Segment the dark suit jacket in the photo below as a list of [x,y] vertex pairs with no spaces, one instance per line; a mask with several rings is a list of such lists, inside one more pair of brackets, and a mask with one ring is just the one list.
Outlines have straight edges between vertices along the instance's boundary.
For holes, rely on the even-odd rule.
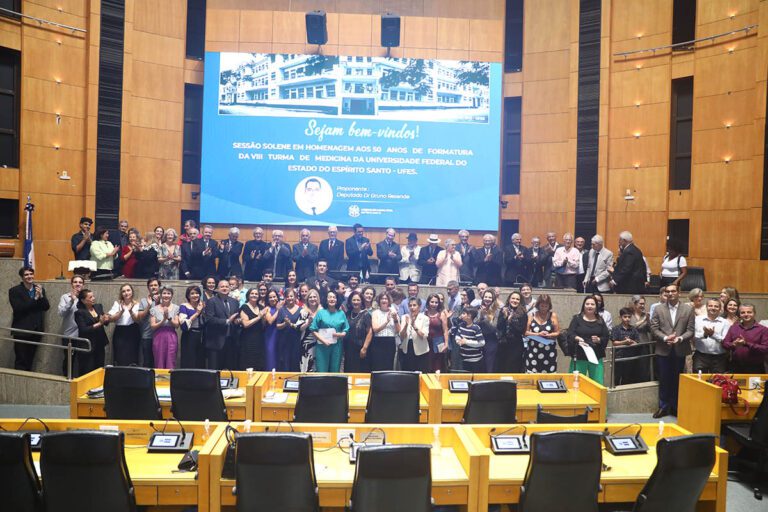
[[[393,241],[388,249],[386,240],[376,243],[376,253],[379,261],[378,270],[379,273],[395,274],[399,274],[399,262],[401,258],[400,245]],[[390,251],[396,255],[392,257],[388,255]]]
[[[242,276],[243,272],[242,266],[240,262],[240,257],[243,251],[243,242],[237,241],[230,244],[229,249],[221,250],[219,247],[218,254],[219,261],[218,266],[218,275],[221,277],[228,277],[233,275]],[[225,244],[230,240],[222,240]]]
[[340,270],[344,262],[344,242],[340,240],[335,240],[333,248],[330,248],[330,239],[326,239],[321,242],[319,248],[319,254],[318,258],[328,262],[328,271],[336,271]]
[[262,240],[251,240],[245,243],[243,254],[243,263],[244,271],[243,276],[246,281],[257,281],[261,280],[263,267],[262,262],[263,253],[268,249],[270,244]]
[[183,241],[181,244],[181,257],[182,259],[180,265],[180,279],[192,278],[192,240],[188,241]]
[[[227,319],[233,314],[239,311],[240,306],[238,301],[230,296],[223,299],[217,294],[217,295],[206,301],[203,312],[203,316],[205,323],[204,339],[206,348],[213,350],[221,350],[229,338],[231,344],[235,338],[236,340],[239,329],[234,323],[227,325]],[[229,315],[226,311],[225,300],[229,305]]]
[[503,254],[505,267],[504,280],[506,285],[511,285],[517,282],[527,282],[529,274],[527,270],[528,249],[522,244],[518,247],[522,258],[518,259],[513,245],[509,245],[504,249]]
[[[201,238],[193,241],[191,249],[191,278],[198,280],[210,275],[216,275],[216,258],[218,254],[217,242],[212,239],[206,242],[206,240]],[[210,248],[210,254],[207,255],[203,254],[206,248]]]
[[[661,304],[656,307],[650,325],[652,337],[656,343],[655,352],[657,355],[666,356],[670,354],[673,346],[675,351],[676,355],[683,357],[691,353],[691,341],[695,332],[695,313],[690,305],[678,302],[678,307],[674,324],[672,323],[670,310],[668,304]],[[682,337],[681,341],[673,345],[668,345],[662,338],[672,334]]]
[[274,270],[273,278],[277,279],[278,277],[283,278],[287,277],[287,272],[293,268],[291,256],[291,248],[287,243],[282,243],[276,252],[272,244],[268,246],[262,258],[262,273],[268,270]]
[[485,248],[481,247],[475,248],[471,254],[476,266],[475,279],[475,283],[483,282],[491,286],[497,286],[501,285],[502,263],[502,251],[499,247],[494,245],[491,250],[491,259],[487,263],[485,260]]
[[626,246],[621,252],[614,266],[613,280],[616,282],[616,293],[637,294],[644,292],[644,286],[646,275],[646,268],[641,250],[632,243]]
[[22,283],[9,289],[9,300],[13,313],[11,327],[21,329],[35,331],[43,331],[44,325],[44,314],[50,307],[44,288],[40,299],[31,298],[28,291]]
[[472,254],[474,247],[469,244],[465,246],[460,243],[456,244],[456,249],[462,256],[462,266],[460,269],[460,279],[463,281],[472,281],[474,277],[475,265]]
[[315,273],[315,266],[317,262],[319,254],[319,250],[317,245],[309,243],[307,246],[307,256],[302,255],[303,249],[303,245],[301,242],[294,245],[292,249],[292,258],[295,263],[295,269],[297,276],[297,280],[300,284]]
[[540,247],[537,249],[537,253],[535,256],[533,247],[527,249],[526,261],[527,267],[527,274],[529,275],[530,283],[534,286],[538,286],[542,279],[544,266],[547,259],[547,255],[544,250]]
[[[74,318],[76,324],[78,328],[78,335],[91,341],[92,346],[96,347],[100,346],[105,347],[109,341],[104,326],[94,328],[93,326],[100,321],[100,317],[105,313],[101,304],[94,304],[94,309],[98,316],[94,318],[85,307],[79,308],[75,311]],[[100,361],[100,362],[103,367],[103,361]]]
[[348,257],[347,270],[352,271],[363,271],[368,272],[370,269],[368,258],[373,255],[373,251],[370,245],[370,240],[365,237],[360,238],[360,243],[369,243],[368,247],[362,251],[358,248],[358,241],[355,236],[348,238],[345,242],[345,249]]
[[[421,269],[421,274],[420,283],[429,284],[436,277],[437,271],[436,259],[439,252],[444,248],[437,245],[433,247],[429,244],[421,248],[417,261],[417,263]],[[426,262],[430,259],[435,259],[435,262],[431,263]]]

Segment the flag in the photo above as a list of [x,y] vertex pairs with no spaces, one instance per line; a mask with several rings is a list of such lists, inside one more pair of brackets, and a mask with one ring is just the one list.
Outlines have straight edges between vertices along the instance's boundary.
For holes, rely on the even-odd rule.
[[26,224],[24,250],[24,264],[26,267],[35,268],[32,221],[32,213],[34,210],[34,206],[31,202],[31,199],[28,195],[28,200],[25,207],[26,215]]

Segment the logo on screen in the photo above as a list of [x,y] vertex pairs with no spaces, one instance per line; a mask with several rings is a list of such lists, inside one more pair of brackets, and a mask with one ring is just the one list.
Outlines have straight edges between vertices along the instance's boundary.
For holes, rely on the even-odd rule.
[[361,213],[360,211],[360,207],[357,205],[350,205],[348,209],[348,214],[349,216],[354,218],[359,217]]

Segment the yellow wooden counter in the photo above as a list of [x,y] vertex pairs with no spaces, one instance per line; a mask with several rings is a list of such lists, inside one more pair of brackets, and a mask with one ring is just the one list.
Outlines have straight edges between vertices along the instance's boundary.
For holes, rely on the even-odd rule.
[[[579,376],[579,390],[573,390],[573,374],[439,374],[431,374],[427,376],[439,390],[440,402],[437,406],[441,414],[439,423],[457,423],[461,422],[468,397],[468,393],[452,393],[449,389],[449,380],[497,380],[504,379],[517,381],[517,420],[523,424],[536,421],[537,405],[541,404],[546,411],[562,415],[582,414],[587,406],[593,409],[589,416],[589,420],[595,422],[604,422],[606,418],[607,388],[582,375]],[[562,379],[569,390],[565,393],[540,393],[536,387],[538,379]]]
[[[712,433],[717,435],[719,440],[722,422],[748,422],[754,417],[755,413],[763,398],[763,390],[749,389],[749,377],[758,377],[764,383],[768,378],[768,374],[736,374],[732,377],[737,380],[742,391],[740,398],[746,400],[749,404],[749,412],[745,415],[736,415],[729,405],[722,403],[722,388],[706,381],[713,375],[703,374],[700,380],[697,374],[681,374],[679,382],[678,407],[678,422],[681,427],[696,433]],[[744,406],[741,400],[735,407],[737,411],[743,412]]]
[[[656,466],[657,459],[655,449],[656,443],[663,437],[686,435],[691,433],[675,424],[664,424],[663,434],[659,436],[659,426],[655,424],[643,424],[641,435],[649,447],[648,454],[614,456],[603,449],[602,460],[610,469],[602,472],[601,479],[602,490],[599,494],[599,502],[604,503],[634,502]],[[519,502],[520,492],[529,461],[529,454],[511,455],[496,455],[491,451],[489,432],[495,426],[497,434],[506,430],[513,425],[492,425],[474,426],[467,425],[460,427],[469,430],[469,436],[489,458],[487,477],[481,479],[479,510],[487,510],[488,504],[513,504]],[[707,511],[725,512],[728,452],[716,447],[716,462],[699,502],[698,510]],[[614,433],[628,424],[591,424],[535,425],[526,425],[528,435],[536,431],[575,430],[602,431],[607,428]]]
[[[150,436],[154,431],[147,421],[81,420],[42,419],[51,431],[82,430],[111,430],[116,428],[125,433],[125,456],[130,476],[135,489],[137,505],[146,507],[150,510],[175,511],[191,506],[197,506],[200,512],[209,512],[210,495],[209,458],[205,457],[224,433],[224,424],[211,424],[207,436],[203,422],[183,422],[186,432],[194,432],[194,449],[200,451],[198,472],[178,472],[177,467],[183,455],[179,453],[148,453],[146,447]],[[0,423],[1,428],[11,431],[17,430],[24,421],[23,419],[2,419]],[[37,421],[29,420],[23,430],[39,431],[43,428]],[[179,425],[170,421],[167,426],[167,432],[179,432]],[[33,459],[39,464],[40,451],[33,452]],[[156,422],[156,427],[162,430],[164,422]]]
[[[283,393],[283,381],[290,379],[298,379],[299,375],[287,372],[276,372],[274,384],[271,372],[265,372],[256,383],[253,391],[254,403],[254,421],[292,421],[298,392]],[[370,384],[370,373],[350,373],[348,374],[324,374],[328,375],[342,375],[347,377],[350,383],[349,392],[349,423],[364,423]],[[435,407],[439,400],[439,391],[432,380],[426,375],[420,375],[420,423],[436,423],[439,416],[439,410]],[[308,375],[325,375],[320,373],[309,373]]]
[[[70,417],[74,419],[91,418],[105,418],[106,414],[104,410],[104,398],[91,399],[87,396],[87,392],[91,389],[103,386],[104,378],[104,368],[99,368],[70,382]],[[239,379],[239,389],[243,391],[243,396],[225,399],[228,419],[241,421],[253,418],[253,390],[256,383],[262,375],[256,371],[249,376],[248,372],[233,371],[234,376]],[[156,383],[158,389],[170,387],[170,370],[155,369]],[[171,417],[170,408],[171,402],[166,400],[160,400],[164,419]],[[229,371],[222,371],[221,377],[229,377]]]
[[[439,453],[432,452],[432,495],[436,505],[456,505],[469,512],[478,511],[481,468],[483,464],[487,467],[487,455],[469,439],[469,432],[462,430],[457,426],[411,425],[384,425],[387,444],[432,444],[434,439],[433,428],[438,428],[441,446]],[[347,437],[347,433],[352,431],[356,440],[362,440],[372,428],[368,425],[340,424],[293,424],[294,431],[311,433],[313,438],[315,470],[319,489],[320,506],[341,509],[349,503],[356,465],[350,463],[348,453],[337,447],[322,451],[336,444],[339,437]],[[214,512],[221,510],[234,510],[236,496],[231,493],[236,481],[223,479],[221,475],[227,442],[222,429],[221,437],[210,452],[204,455],[211,479],[210,510]],[[272,423],[253,423],[250,432],[277,431],[290,431],[290,427],[285,424],[276,426]],[[238,431],[243,431],[243,424],[237,424]]]

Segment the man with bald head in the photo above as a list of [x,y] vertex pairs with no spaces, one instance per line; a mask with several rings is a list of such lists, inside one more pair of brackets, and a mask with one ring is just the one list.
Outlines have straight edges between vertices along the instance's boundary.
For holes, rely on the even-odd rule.
[[504,262],[505,266],[504,279],[505,286],[511,286],[517,283],[522,283],[529,282],[530,278],[527,271],[527,260],[526,256],[527,248],[522,245],[522,236],[518,233],[514,233],[511,237],[511,244],[504,249]]
[[496,244],[496,236],[486,233],[483,237],[483,247],[475,248],[472,252],[472,259],[476,266],[475,275],[475,282],[483,282],[490,286],[497,286],[501,285],[502,279],[502,267],[503,255],[501,250]]
[[399,263],[401,256],[401,250],[400,245],[395,241],[396,231],[392,228],[387,228],[385,239],[376,245],[376,253],[379,261],[378,272],[386,274],[399,274]]
[[305,228],[300,231],[300,242],[294,245],[292,251],[292,258],[295,263],[295,269],[297,277],[297,282],[301,283],[307,280],[310,276],[314,275],[315,266],[318,260],[319,249],[317,245],[310,243],[311,232]]
[[328,271],[336,271],[340,270],[344,262],[344,243],[337,239],[338,234],[338,230],[336,226],[329,226],[327,231],[328,233],[328,238],[320,242],[318,258],[326,261],[328,266]]

